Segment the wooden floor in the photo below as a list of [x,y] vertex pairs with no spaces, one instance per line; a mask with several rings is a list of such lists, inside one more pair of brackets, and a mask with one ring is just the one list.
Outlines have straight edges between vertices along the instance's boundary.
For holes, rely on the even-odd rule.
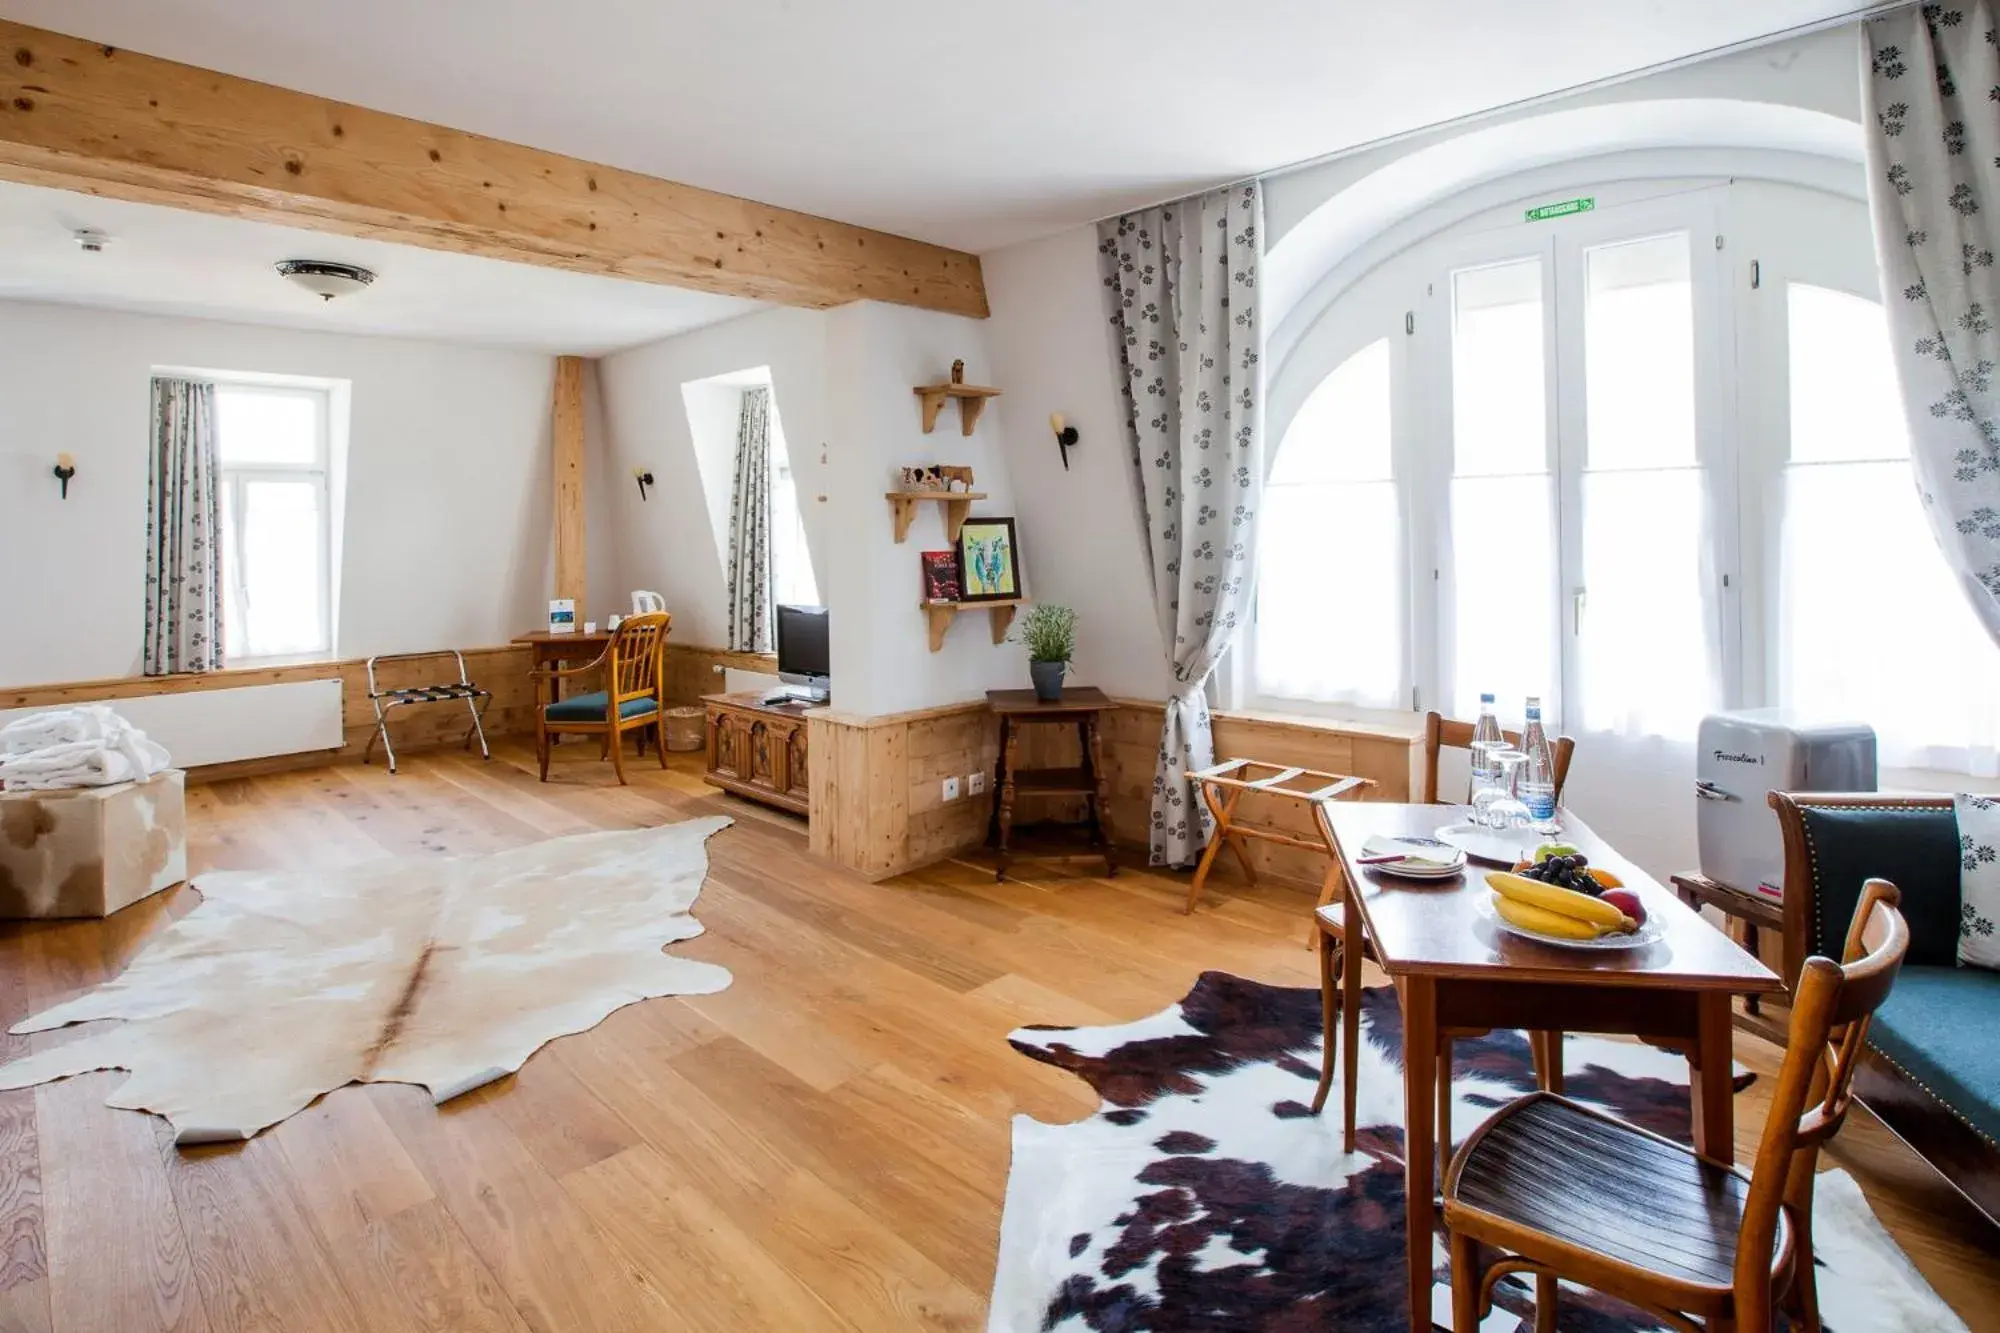
[[[592,745],[559,749],[554,783],[538,784],[526,749],[505,745],[489,764],[452,754],[406,759],[400,776],[353,765],[190,789],[190,853],[194,868],[322,867],[382,856],[443,856],[723,810],[739,825],[711,840],[712,874],[695,911],[710,933],[675,950],[731,967],[736,984],[716,996],[646,1002],[543,1049],[516,1075],[435,1110],[420,1090],[397,1086],[346,1087],[246,1145],[177,1152],[162,1120],[101,1105],[122,1074],[103,1074],[0,1096],[0,1332],[118,1333],[183,1330],[520,1331],[981,1329],[993,1266],[1013,1113],[1070,1121],[1094,1109],[1081,1082],[1012,1053],[1003,1036],[1018,1024],[1120,1022],[1168,1005],[1207,967],[1294,985],[1316,979],[1302,936],[1305,895],[1276,886],[1249,892],[1223,878],[1195,918],[1181,915],[1185,880],[1135,870],[1108,882],[1054,863],[1004,886],[968,862],[873,886],[807,858],[802,825],[715,794],[686,766],[634,765],[631,789],[612,787]],[[1976,1330],[2000,1330],[2000,1236],[1865,1116],[1835,1148],[1920,1268]],[[117,972],[153,930],[197,901],[184,889],[100,923],[0,927],[0,1017],[6,1023]],[[1756,1090],[1744,1096],[1740,1135],[1752,1139],[1759,1117]],[[0,1055],[27,1050],[28,1039],[0,1037]]]

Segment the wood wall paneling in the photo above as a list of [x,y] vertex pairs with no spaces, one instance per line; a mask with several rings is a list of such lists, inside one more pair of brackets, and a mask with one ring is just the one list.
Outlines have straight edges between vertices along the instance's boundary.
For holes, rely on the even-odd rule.
[[552,422],[555,596],[574,600],[580,617],[587,604],[587,559],[585,502],[585,421],[583,397],[584,358],[560,355],[555,362]]
[[0,20],[0,177],[33,184],[798,306],[824,308],[866,298],[982,318],[988,313],[978,258],[941,247]]
[[723,692],[726,687],[724,671],[731,669],[775,675],[777,671],[776,655],[745,652],[674,642],[670,639],[667,645],[664,680],[664,692],[669,704],[698,704],[705,695]]

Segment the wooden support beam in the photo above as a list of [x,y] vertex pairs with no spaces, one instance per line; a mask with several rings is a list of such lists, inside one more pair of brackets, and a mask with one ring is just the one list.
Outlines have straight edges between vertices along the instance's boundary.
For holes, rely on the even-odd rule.
[[972,255],[768,205],[122,50],[0,19],[0,179],[794,305],[821,309],[865,298],[984,318],[988,312],[978,258]]
[[587,577],[585,510],[585,419],[583,399],[583,357],[563,356],[556,358],[552,429],[554,476],[554,539],[555,597],[575,599],[579,626],[586,617]]

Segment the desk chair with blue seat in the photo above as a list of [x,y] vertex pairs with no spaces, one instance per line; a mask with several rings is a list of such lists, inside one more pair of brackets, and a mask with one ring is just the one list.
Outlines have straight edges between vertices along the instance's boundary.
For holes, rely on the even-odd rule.
[[671,620],[669,612],[638,614],[621,621],[599,658],[584,666],[534,671],[537,679],[560,678],[602,671],[604,688],[538,706],[536,730],[537,754],[541,780],[547,781],[552,736],[562,731],[602,736],[604,755],[611,760],[620,785],[625,785],[622,757],[622,735],[638,731],[643,749],[645,729],[652,728],[661,767],[666,767],[663,687],[665,643]]

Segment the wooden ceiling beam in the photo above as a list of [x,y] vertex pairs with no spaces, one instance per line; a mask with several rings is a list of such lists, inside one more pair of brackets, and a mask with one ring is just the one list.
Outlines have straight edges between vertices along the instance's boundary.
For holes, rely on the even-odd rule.
[[897,236],[123,50],[0,20],[0,179],[799,306],[822,308],[868,299],[979,317],[988,313],[978,257]]

